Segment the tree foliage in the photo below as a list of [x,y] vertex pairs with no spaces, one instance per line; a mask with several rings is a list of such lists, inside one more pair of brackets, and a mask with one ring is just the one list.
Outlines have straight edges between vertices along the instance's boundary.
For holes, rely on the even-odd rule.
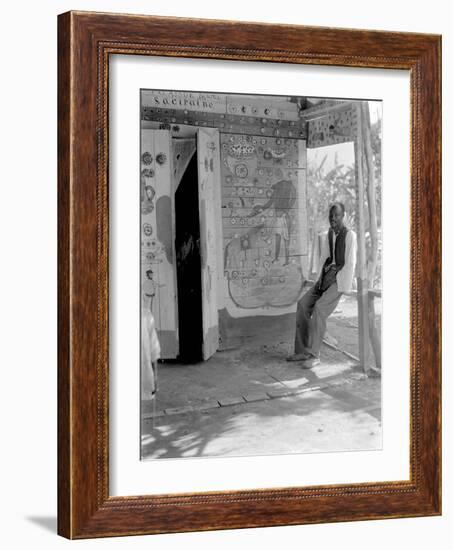
[[[333,162],[327,163],[328,153],[308,159],[307,170],[307,202],[308,222],[312,232],[311,238],[315,234],[328,229],[328,210],[331,203],[338,200],[345,204],[346,214],[346,225],[357,230],[356,201],[357,195],[355,177],[355,168],[353,163],[346,166],[338,162],[338,156],[335,152]],[[381,201],[382,197],[381,188],[381,122],[379,118],[371,127],[371,144],[373,155],[374,170],[376,193],[376,213],[378,225],[379,240],[378,255],[378,266],[374,281],[369,281],[370,287],[381,287]],[[364,210],[367,247],[367,254],[370,249],[368,205],[365,196],[365,206]],[[330,168],[326,169],[327,164]]]

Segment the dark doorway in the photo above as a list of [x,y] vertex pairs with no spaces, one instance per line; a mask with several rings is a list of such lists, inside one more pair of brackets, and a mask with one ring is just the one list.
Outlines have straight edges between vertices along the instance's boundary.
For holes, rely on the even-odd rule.
[[183,362],[197,362],[202,360],[202,306],[201,283],[200,230],[198,195],[198,181],[197,156],[195,152],[187,167],[175,194],[175,212],[176,226],[175,237],[177,265],[178,310],[179,326],[179,360]]

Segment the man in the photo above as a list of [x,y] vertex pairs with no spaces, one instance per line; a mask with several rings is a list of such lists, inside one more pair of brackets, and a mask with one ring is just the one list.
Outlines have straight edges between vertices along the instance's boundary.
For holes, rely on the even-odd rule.
[[344,225],[345,208],[342,202],[334,202],[329,210],[329,218],[330,228],[322,245],[320,264],[320,269],[315,285],[301,297],[297,305],[296,320],[295,353],[287,358],[288,361],[302,361],[302,368],[311,368],[320,364],[320,349],[325,332],[327,319],[339,303],[342,293],[350,292],[355,269],[356,259],[357,242],[355,233]]

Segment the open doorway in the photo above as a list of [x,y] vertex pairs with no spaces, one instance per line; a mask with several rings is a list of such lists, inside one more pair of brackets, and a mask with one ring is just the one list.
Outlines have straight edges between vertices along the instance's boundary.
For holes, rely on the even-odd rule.
[[177,280],[179,339],[179,361],[190,363],[201,361],[203,336],[202,313],[201,267],[200,244],[200,229],[198,184],[197,153],[195,152],[191,159],[175,193],[175,243],[177,263]]

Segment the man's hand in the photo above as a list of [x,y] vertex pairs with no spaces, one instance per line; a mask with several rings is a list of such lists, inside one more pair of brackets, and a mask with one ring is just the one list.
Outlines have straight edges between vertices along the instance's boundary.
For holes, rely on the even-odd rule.
[[338,270],[338,266],[334,264],[330,264],[329,266],[324,266],[323,271],[324,269],[324,274],[326,274],[330,271],[334,272],[335,274]]

